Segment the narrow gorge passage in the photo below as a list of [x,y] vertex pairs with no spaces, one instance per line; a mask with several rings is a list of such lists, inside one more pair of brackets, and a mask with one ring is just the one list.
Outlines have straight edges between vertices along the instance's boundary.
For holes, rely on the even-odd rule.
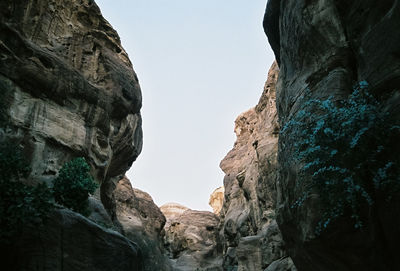
[[[0,4],[0,225],[1,270],[14,271],[109,271],[309,271],[398,270],[400,265],[396,252],[400,236],[398,219],[400,191],[399,141],[400,135],[400,37],[397,33],[400,26],[400,2],[364,0],[342,1],[267,0],[262,6],[259,27],[272,47],[276,60],[261,64],[268,72],[257,104],[236,117],[234,130],[236,137],[234,144],[219,164],[224,174],[222,187],[215,185],[206,198],[214,211],[198,211],[178,203],[156,204],[150,194],[135,188],[135,180],[126,175],[133,163],[139,163],[146,136],[142,129],[146,124],[144,110],[153,100],[142,99],[147,90],[142,90],[131,60],[139,56],[129,55],[122,45],[119,34],[104,17],[94,0],[2,0]],[[240,67],[226,52],[245,41],[237,33],[252,32],[245,24],[235,29],[224,28],[222,32],[235,39],[207,65],[198,64],[209,78],[194,70],[195,80],[180,94],[200,102],[203,115],[188,122],[197,124],[198,131],[215,129],[201,123],[207,110],[218,104],[219,92],[202,99],[197,93],[208,89],[197,88],[214,74],[226,80],[225,87],[233,92],[221,98],[226,109],[234,105],[233,85],[241,85],[241,76],[232,72]],[[172,1],[164,9],[177,12],[171,18],[182,29],[202,35],[187,26],[207,14],[210,23],[230,7],[227,3],[198,9],[198,4],[179,4],[197,11],[186,22],[180,22],[176,2]],[[174,161],[184,170],[186,163],[200,166],[198,149],[212,149],[213,145],[202,146],[199,141],[181,139],[181,145],[195,155],[181,157],[182,161]],[[170,121],[184,126],[175,115],[189,114],[185,102],[176,108],[152,95],[154,102],[161,100],[171,113]],[[151,169],[165,175],[157,183],[164,191],[169,178],[161,163],[153,163]],[[63,178],[61,204],[55,195],[56,182],[63,173]],[[157,59],[166,77],[175,78],[174,68],[168,69]],[[170,41],[160,34],[150,46],[159,46]],[[231,64],[226,76],[219,70],[219,60]],[[240,87],[249,96],[253,85]],[[144,13],[144,2],[137,1],[137,8]],[[206,43],[216,45],[218,39],[216,35]],[[176,89],[184,79],[182,74],[175,82]],[[187,37],[181,36],[176,44],[185,44]],[[163,86],[156,90],[172,95]],[[238,10],[234,19],[238,20],[243,11]],[[227,22],[212,25],[217,30]],[[162,137],[171,132],[166,130],[157,135]],[[178,62],[178,56],[171,54],[173,61]],[[253,67],[244,67],[250,75]],[[166,129],[161,122],[154,124]],[[82,202],[77,200],[83,191]],[[167,82],[157,78],[161,85]],[[219,141],[217,133],[212,139]],[[145,27],[140,24],[128,27]]]

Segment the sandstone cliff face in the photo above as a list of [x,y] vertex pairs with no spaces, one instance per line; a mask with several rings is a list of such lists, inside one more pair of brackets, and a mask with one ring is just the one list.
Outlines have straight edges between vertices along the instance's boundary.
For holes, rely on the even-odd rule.
[[[142,146],[141,115],[141,93],[138,80],[127,55],[121,45],[118,35],[102,16],[98,7],[93,0],[36,0],[22,1],[6,0],[0,2],[0,140],[23,146],[25,154],[31,168],[29,179],[51,183],[64,163],[76,157],[84,157],[91,166],[92,174],[101,187],[95,198],[91,198],[89,208],[92,212],[89,218],[106,227],[120,229],[116,216],[113,192],[116,184],[140,153]],[[140,248],[122,235],[94,224],[81,216],[66,209],[54,212],[42,228],[32,228],[26,224],[23,235],[17,240],[12,250],[6,251],[11,264],[9,270],[142,270]]]
[[165,226],[165,231],[164,244],[173,267],[173,270],[180,271],[215,271],[222,270],[222,252],[220,248],[218,237],[218,226],[219,220],[217,216],[211,212],[191,210],[181,205],[174,203],[162,205],[161,210],[167,218],[167,222]]
[[129,271],[142,271],[140,251],[136,244],[127,239],[117,232],[105,229],[76,213],[65,209],[54,211],[50,216],[45,224],[39,228],[26,227],[25,230],[14,243],[1,250],[1,262],[2,270],[50,270],[54,271],[71,270],[110,271],[110,270]]
[[30,175],[32,179],[47,181],[52,179],[64,163],[77,156],[85,157],[92,167],[92,173],[101,185],[101,198],[106,208],[113,215],[114,204],[111,198],[115,182],[119,180],[139,154],[142,146],[141,115],[141,93],[138,80],[126,53],[121,46],[118,35],[102,16],[98,7],[92,0],[77,1],[58,0],[44,1],[39,0],[23,1],[6,0],[0,2],[0,88],[2,101],[10,120],[7,127],[1,127],[2,138],[8,138],[23,145],[32,170]]
[[224,248],[224,270],[295,270],[291,261],[287,256],[279,229],[275,221],[275,211],[276,190],[275,185],[277,170],[277,159],[278,137],[279,128],[275,103],[275,91],[279,68],[275,62],[270,69],[263,93],[257,106],[242,114],[235,120],[235,131],[237,139],[233,148],[222,161],[220,166],[225,173],[224,183],[225,193],[224,202],[221,214],[221,232]]
[[[389,113],[393,118],[398,120],[400,116],[400,96],[398,91],[400,87],[400,38],[398,31],[400,24],[400,3],[396,1],[327,1],[269,0],[264,21],[265,29],[278,61],[280,69],[277,90],[277,104],[280,124],[285,125],[298,112],[300,107],[310,99],[321,99],[333,96],[336,101],[351,93],[355,83],[365,80],[370,84],[370,91],[382,103],[382,110]],[[292,137],[279,142],[279,171],[277,185],[278,223],[291,256],[299,270],[397,270],[400,265],[399,259],[394,253],[400,240],[400,221],[397,214],[399,208],[398,203],[387,204],[376,202],[368,213],[367,222],[362,230],[356,230],[350,220],[339,220],[320,236],[315,235],[315,226],[321,214],[318,202],[318,194],[299,208],[290,208],[299,195],[294,190],[299,174],[299,165],[288,162],[293,155],[293,149],[289,147],[297,139]],[[309,88],[312,97],[302,100],[298,98]]]
[[165,271],[172,270],[168,259],[165,255],[163,243],[164,231],[163,229],[166,222],[166,218],[158,207],[154,203],[150,195],[138,189],[132,188],[130,181],[125,177],[118,182],[114,193],[114,197],[116,201],[116,215],[118,220],[122,227],[123,232],[126,237],[137,244],[140,248],[143,261],[143,270],[150,271],[157,271],[161,270]]

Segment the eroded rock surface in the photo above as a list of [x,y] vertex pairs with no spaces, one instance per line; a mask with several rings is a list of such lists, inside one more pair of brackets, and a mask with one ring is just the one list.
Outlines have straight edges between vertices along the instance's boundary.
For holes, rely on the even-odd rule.
[[[334,100],[342,99],[352,92],[355,84],[364,80],[369,83],[370,91],[382,104],[382,109],[396,120],[400,119],[400,94],[400,36],[398,32],[400,25],[400,1],[357,0],[353,1],[327,1],[323,0],[309,1],[288,0],[290,1],[269,0],[264,22],[265,29],[280,66],[277,99],[279,121],[282,126],[290,120],[309,99],[323,99],[332,96]],[[334,223],[320,236],[316,236],[315,227],[321,216],[317,193],[298,208],[290,208],[304,191],[294,193],[299,174],[299,165],[291,162],[293,151],[291,147],[297,138],[291,137],[279,142],[279,172],[277,186],[278,223],[288,248],[289,253],[299,270],[315,271],[336,270],[399,270],[400,260],[396,253],[400,237],[400,221],[398,217],[398,203],[375,202],[371,209],[366,211],[366,221],[362,230],[355,229],[352,219],[339,219]],[[299,99],[308,89],[311,96],[304,99]],[[399,147],[391,146],[394,150]]]
[[73,270],[110,271],[110,270],[129,271],[141,271],[142,267],[140,251],[136,244],[132,242],[117,232],[103,228],[82,216],[74,212],[64,209],[54,211],[43,226],[34,228],[27,225],[22,233],[15,242],[6,247],[1,247],[2,270],[50,270],[54,271]]
[[262,270],[269,268],[268,270],[296,270],[292,265],[285,269],[283,265],[287,266],[287,255],[284,249],[284,244],[278,227],[275,221],[275,213],[277,162],[278,136],[279,130],[275,101],[275,91],[279,68],[275,62],[270,69],[263,93],[257,106],[240,115],[235,122],[235,131],[237,138],[233,148],[221,162],[220,167],[226,174],[224,179],[225,195],[224,205],[221,212],[222,226],[221,234],[223,238],[224,252],[224,270]]
[[173,270],[182,271],[215,271],[222,270],[222,252],[219,246],[218,235],[218,228],[219,220],[217,216],[211,212],[191,210],[179,204],[172,203],[161,206],[161,210],[167,218],[167,222],[165,226],[165,231],[164,244],[173,265]]
[[113,215],[114,209],[112,194],[115,184],[121,177],[140,153],[142,146],[141,113],[141,93],[138,80],[126,53],[122,47],[117,33],[102,16],[98,7],[93,0],[55,0],[23,1],[5,0],[0,2],[0,87],[2,106],[6,106],[9,119],[8,127],[2,127],[2,136],[13,140],[23,145],[32,170],[30,178],[46,181],[53,179],[62,165],[73,158],[80,156],[85,157],[92,167],[92,173],[101,185],[101,198],[107,210]]
[[[141,90],[130,60],[121,45],[118,34],[102,16],[99,8],[93,0],[5,0],[0,2],[0,102],[1,108],[0,141],[6,140],[22,146],[31,169],[29,179],[51,183],[64,163],[76,157],[84,157],[91,167],[91,173],[100,185],[100,190],[90,200],[91,220],[102,226],[121,230],[115,214],[115,204],[113,193],[116,182],[124,175],[141,151],[142,143],[141,114]],[[26,228],[8,258],[12,259],[19,258],[11,266],[3,265],[7,270],[141,270],[141,255],[138,246],[119,234],[98,226],[77,214],[66,210],[59,210],[50,217],[43,228]]]
[[221,211],[224,199],[224,187],[222,186],[218,188],[210,195],[209,204],[213,209],[213,212],[217,215],[219,215],[220,211]]
[[143,259],[143,270],[150,271],[156,271],[161,270],[165,271],[172,270],[168,259],[165,255],[163,244],[164,233],[163,229],[166,222],[166,218],[160,210],[154,203],[150,195],[138,189],[132,188],[130,181],[125,177],[118,182],[114,193],[114,197],[116,201],[116,213],[117,219],[121,225],[124,235],[129,239],[138,244],[141,250],[141,254]]

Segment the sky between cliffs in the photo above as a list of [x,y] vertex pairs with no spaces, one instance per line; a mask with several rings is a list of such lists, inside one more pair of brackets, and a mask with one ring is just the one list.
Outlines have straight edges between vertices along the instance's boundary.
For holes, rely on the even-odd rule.
[[144,139],[143,151],[127,174],[133,186],[149,193],[158,206],[168,202],[177,202],[192,209],[211,210],[208,204],[209,196],[215,189],[223,184],[223,173],[219,166],[220,162],[232,147],[236,138],[234,132],[234,121],[239,114],[256,105],[261,94],[268,70],[273,61],[274,57],[262,28],[262,20],[267,0],[96,0],[104,16],[117,31],[138,75],[143,95],[143,106],[142,111]]

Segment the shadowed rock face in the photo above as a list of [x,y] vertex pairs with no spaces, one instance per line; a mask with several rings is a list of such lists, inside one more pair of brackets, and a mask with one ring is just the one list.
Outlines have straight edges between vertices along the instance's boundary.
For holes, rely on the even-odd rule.
[[240,115],[235,122],[235,131],[237,138],[234,147],[221,162],[220,167],[225,173],[224,183],[225,193],[224,202],[221,214],[221,236],[223,240],[224,252],[224,270],[265,270],[296,270],[284,250],[284,244],[278,227],[275,221],[276,179],[277,171],[278,127],[275,100],[275,91],[279,68],[275,62],[270,69],[263,93],[257,106]]
[[[400,116],[400,46],[400,36],[398,32],[400,25],[400,1],[357,0],[353,1],[297,0],[282,1],[278,0],[269,0],[264,22],[265,29],[279,63],[280,70],[277,88],[277,107],[281,126],[290,121],[308,99],[298,99],[308,88],[311,93],[310,99],[322,99],[332,96],[336,100],[341,99],[351,93],[355,84],[364,80],[369,83],[370,91],[382,104],[382,110],[398,120]],[[397,216],[399,205],[394,202],[390,204],[376,202],[371,210],[367,211],[367,220],[362,231],[354,229],[352,221],[344,219],[338,221],[319,237],[315,236],[315,226],[321,216],[317,194],[314,200],[309,200],[300,208],[290,208],[302,191],[297,194],[293,192],[298,178],[298,165],[289,162],[294,150],[289,147],[297,138],[288,138],[279,142],[279,171],[277,185],[278,223],[291,256],[299,270],[397,270],[400,265],[399,258],[395,253],[400,239],[400,221]]]
[[24,230],[12,244],[6,247],[1,247],[2,270],[45,270],[60,271],[67,270],[76,271],[80,270],[101,271],[117,270],[122,271],[142,271],[141,262],[140,250],[137,245],[115,231],[107,230],[94,223],[82,216],[69,210],[64,209],[54,211],[43,226],[36,228],[27,225]]
[[61,166],[67,161],[78,156],[85,157],[92,167],[92,173],[101,185],[101,195],[104,205],[113,216],[114,205],[111,197],[115,182],[119,180],[139,154],[142,148],[141,111],[141,93],[138,80],[126,53],[121,46],[118,35],[102,16],[98,7],[92,0],[54,0],[50,1],[34,0],[5,0],[0,2],[0,86],[1,98],[10,120],[7,127],[2,127],[2,137],[11,139],[23,145],[32,170],[30,177],[34,179],[48,181],[54,178]]
[[137,244],[140,248],[143,261],[143,271],[157,271],[161,270],[165,271],[172,270],[168,259],[165,255],[163,243],[164,231],[163,229],[166,222],[166,218],[160,210],[154,203],[150,195],[138,189],[132,188],[130,181],[125,177],[118,182],[114,193],[114,197],[116,201],[116,215],[118,220],[122,227],[123,232],[126,237]]
[[165,230],[164,245],[166,249],[174,270],[181,271],[217,271],[222,270],[222,255],[218,238],[218,226],[219,220],[217,216],[211,212],[191,210],[181,205],[174,203],[170,203],[161,206],[161,210],[167,218],[167,222],[165,226]]

